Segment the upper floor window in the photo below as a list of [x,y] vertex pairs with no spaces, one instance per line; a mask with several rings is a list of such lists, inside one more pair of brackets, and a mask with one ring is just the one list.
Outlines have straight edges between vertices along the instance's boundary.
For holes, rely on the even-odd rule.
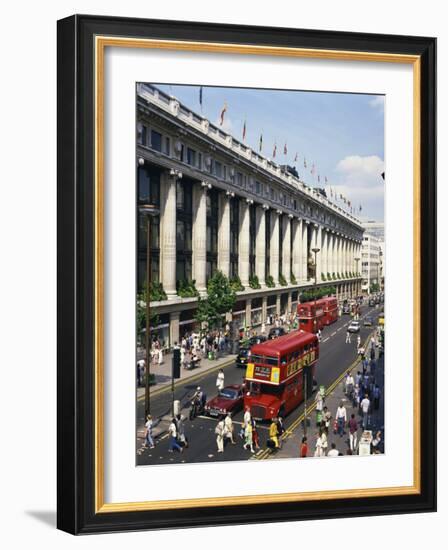
[[137,137],[138,144],[146,146],[147,142],[147,127],[139,122],[138,126]]
[[152,129],[151,134],[151,146],[153,149],[161,152],[162,150],[162,135],[158,132]]
[[190,148],[187,148],[187,163],[192,166],[196,166],[196,161],[197,155],[196,151]]

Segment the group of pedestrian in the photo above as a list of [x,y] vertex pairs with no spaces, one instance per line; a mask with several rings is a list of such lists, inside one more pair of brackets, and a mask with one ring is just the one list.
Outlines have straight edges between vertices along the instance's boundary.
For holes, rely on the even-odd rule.
[[231,444],[235,445],[236,443],[234,439],[234,428],[231,413],[228,413],[223,419],[219,420],[215,428],[216,441],[217,445],[217,453],[223,453],[226,441],[230,440]]

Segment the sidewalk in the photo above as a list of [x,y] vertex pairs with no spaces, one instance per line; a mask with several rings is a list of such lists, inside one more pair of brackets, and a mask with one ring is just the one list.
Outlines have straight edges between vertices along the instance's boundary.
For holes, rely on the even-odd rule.
[[[345,393],[345,375],[331,393],[326,396],[324,403],[332,415],[328,436],[328,447],[327,451],[331,449],[331,444],[335,443],[337,451],[345,456],[350,447],[348,425],[342,437],[333,431],[333,423],[339,403],[343,403],[347,412],[347,420],[354,414],[359,427],[357,433],[358,447],[362,433],[362,419],[358,407],[354,407],[351,401]],[[377,430],[381,430],[381,439],[380,450],[384,452],[385,441],[384,422],[384,356],[378,359],[378,349],[376,355],[375,381],[381,390],[380,406],[377,411],[373,410],[373,399],[371,399],[371,413],[369,417],[368,430],[372,431],[374,437]],[[304,432],[304,421],[291,433],[287,432],[283,440],[282,449],[273,454],[268,458],[295,458],[299,457],[301,443]],[[311,400],[308,412],[307,434],[309,451],[307,456],[314,457],[318,432],[316,421],[315,403]],[[353,377],[359,369],[362,373],[362,366],[358,363],[352,370]],[[369,367],[366,371],[371,375]],[[358,454],[358,449],[352,454]]]
[[[180,378],[175,380],[175,386],[187,380],[199,377],[208,372],[222,368],[234,362],[236,358],[235,354],[222,353],[218,359],[212,360],[202,358],[200,362],[200,366],[191,370],[181,368]],[[166,388],[171,387],[172,379],[172,352],[168,352],[163,355],[163,364],[150,364],[150,373],[155,376],[155,384],[150,386],[150,393],[154,395]],[[144,395],[145,391],[144,385],[137,388],[137,399]],[[145,352],[140,352],[137,356],[137,360],[145,359]]]

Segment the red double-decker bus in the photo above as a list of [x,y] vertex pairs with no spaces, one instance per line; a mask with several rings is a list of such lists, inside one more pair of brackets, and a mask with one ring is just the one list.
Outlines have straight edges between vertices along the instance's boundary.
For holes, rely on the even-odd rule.
[[302,303],[298,305],[299,329],[312,333],[317,333],[318,330],[323,328],[325,324],[325,315],[323,305],[320,304],[320,300],[313,301]]
[[336,297],[328,297],[318,300],[322,305],[324,313],[324,325],[328,326],[338,320],[338,303]]
[[319,355],[319,343],[316,336],[301,330],[296,330],[274,340],[270,340],[252,347],[246,372],[246,389],[244,399],[244,408],[249,407],[253,418],[261,420],[267,420],[280,416],[285,416],[302,402],[306,394],[310,396],[316,384],[315,376],[317,359]]
[[337,321],[338,317],[338,305],[336,297],[327,297],[314,301],[306,302],[298,305],[299,328],[308,332],[317,333],[318,330]]

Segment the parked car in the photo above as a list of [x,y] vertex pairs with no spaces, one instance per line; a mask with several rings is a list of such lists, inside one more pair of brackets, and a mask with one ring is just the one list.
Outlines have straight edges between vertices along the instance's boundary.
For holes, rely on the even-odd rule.
[[358,333],[360,330],[360,325],[359,321],[351,321],[349,325],[348,326],[347,331],[353,333]]
[[371,317],[369,316],[367,316],[364,320],[363,324],[365,327],[369,327],[373,326],[373,322]]
[[207,402],[204,409],[205,414],[215,417],[221,417],[227,415],[229,412],[233,415],[243,409],[243,386],[241,385],[230,385],[225,387],[214,397]]
[[274,339],[284,335],[286,333],[283,327],[274,327],[270,329],[269,334],[269,339]]

